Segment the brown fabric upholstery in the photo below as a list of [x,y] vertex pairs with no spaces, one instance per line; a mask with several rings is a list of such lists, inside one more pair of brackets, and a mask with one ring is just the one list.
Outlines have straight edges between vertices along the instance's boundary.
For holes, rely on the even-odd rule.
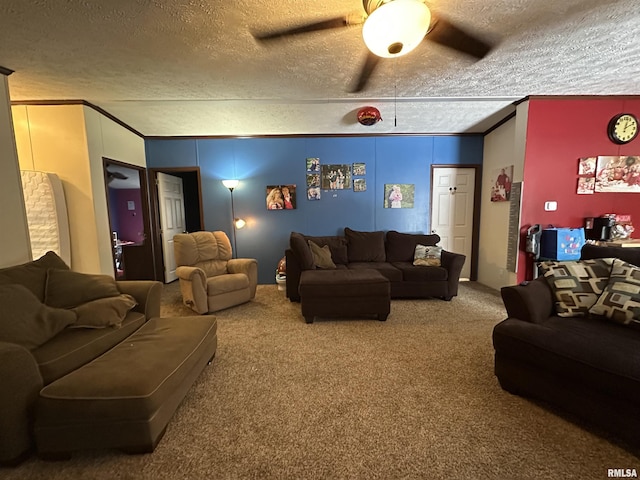
[[383,231],[367,232],[354,231],[346,226],[344,230],[347,241],[348,258],[349,262],[386,262],[385,243],[385,235]]
[[152,451],[176,409],[197,377],[215,353],[217,345],[217,324],[214,316],[201,317],[155,318],[150,320],[124,342],[90,363],[44,388],[38,398],[35,431],[37,448],[40,453],[55,453],[87,448],[123,448],[138,451]]
[[69,268],[61,258],[53,252],[49,250],[45,255],[34,261],[15,266],[0,269],[0,285],[13,284],[23,285],[35,294],[40,301],[44,303],[45,293],[45,289],[47,274],[47,270],[51,268],[68,270]]
[[45,303],[50,306],[62,308],[73,308],[93,300],[109,297],[114,297],[120,295],[115,279],[109,275],[91,274],[87,274],[76,272],[70,270],[52,269],[48,269],[47,276],[45,294]]
[[394,267],[401,271],[403,280],[410,282],[437,282],[446,281],[448,278],[448,272],[444,267],[422,266],[415,266],[409,262],[392,262]]
[[398,282],[403,281],[403,276],[402,271],[397,268],[391,264],[386,262],[353,262],[348,265],[349,270],[361,270],[372,269],[378,271],[390,281],[394,282]]
[[306,239],[302,234],[293,231],[290,235],[290,245],[291,249],[296,256],[302,270],[307,270],[315,268],[314,259]]
[[317,245],[321,247],[328,246],[331,252],[332,260],[336,265],[343,265],[348,263],[347,241],[345,237],[339,236],[305,236],[304,238],[308,241],[312,241]]
[[436,234],[427,235],[421,234],[414,234],[402,233],[392,230],[387,232],[386,237],[386,261],[391,262],[412,262],[414,258],[415,247],[419,244],[427,246],[434,246],[440,241],[440,237]]

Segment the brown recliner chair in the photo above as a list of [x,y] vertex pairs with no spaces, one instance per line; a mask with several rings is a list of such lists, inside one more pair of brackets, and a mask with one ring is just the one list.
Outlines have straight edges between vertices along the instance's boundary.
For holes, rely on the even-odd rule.
[[174,250],[178,276],[184,304],[200,314],[217,311],[247,302],[255,297],[257,282],[257,260],[245,258],[233,259],[231,244],[226,234],[221,231],[208,232],[201,231],[185,234],[174,235]]

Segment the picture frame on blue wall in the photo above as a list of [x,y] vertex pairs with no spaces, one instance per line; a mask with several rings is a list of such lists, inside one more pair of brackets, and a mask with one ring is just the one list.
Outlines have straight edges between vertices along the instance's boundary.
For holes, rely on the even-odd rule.
[[366,191],[366,179],[363,178],[353,179],[353,188],[354,192],[362,192]]
[[307,199],[311,201],[316,201],[321,199],[321,189],[318,187],[311,187],[307,188]]
[[414,184],[384,184],[384,208],[414,208],[415,186]]
[[267,210],[287,210],[296,209],[296,184],[283,184],[285,185],[266,186],[266,204]]
[[310,157],[306,159],[306,171],[309,172],[319,172],[320,170],[320,159],[316,157]]
[[308,173],[306,176],[306,183],[307,187],[320,187],[321,183],[320,182],[320,174],[318,173]]
[[366,175],[366,164],[364,163],[353,163],[353,176],[362,176]]
[[351,189],[351,165],[347,164],[327,164],[329,165],[321,164],[321,188],[324,190],[338,190]]

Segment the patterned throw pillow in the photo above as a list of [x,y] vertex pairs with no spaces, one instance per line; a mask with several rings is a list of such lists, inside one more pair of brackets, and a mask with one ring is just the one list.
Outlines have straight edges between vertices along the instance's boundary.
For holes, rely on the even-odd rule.
[[616,258],[613,264],[609,280],[602,294],[589,311],[591,314],[603,316],[615,322],[627,325],[632,324],[640,324],[640,268]]
[[539,264],[542,273],[554,294],[556,301],[556,314],[561,317],[574,317],[587,316],[589,310],[599,298],[608,282],[614,258],[599,258],[599,259],[568,261],[546,261]]
[[438,246],[428,246],[417,244],[415,249],[413,265],[418,266],[441,266],[441,259],[442,247]]

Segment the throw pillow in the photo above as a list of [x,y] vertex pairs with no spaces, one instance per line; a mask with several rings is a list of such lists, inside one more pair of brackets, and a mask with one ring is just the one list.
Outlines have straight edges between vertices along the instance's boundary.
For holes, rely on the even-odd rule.
[[102,298],[85,303],[73,309],[77,316],[77,319],[74,324],[70,325],[70,328],[103,328],[112,326],[119,327],[129,311],[137,305],[136,301],[131,295],[125,294],[121,294],[113,297]]
[[15,284],[19,284],[24,286],[35,294],[39,301],[44,301],[47,270],[51,268],[63,269],[68,270],[69,268],[63,260],[53,251],[49,251],[39,259],[19,265],[0,269],[0,285]]
[[290,247],[296,257],[300,263],[301,270],[307,270],[315,268],[313,256],[307,243],[307,242],[302,234],[295,232],[291,232],[290,237]]
[[632,324],[640,324],[640,268],[619,259],[615,259],[607,285],[595,304],[590,308],[589,313],[597,315],[603,316],[615,322],[627,325]]
[[384,239],[384,231],[366,232],[354,231],[347,227],[344,229],[347,242],[348,258],[349,262],[386,262],[386,257]]
[[30,350],[36,348],[55,336],[65,328],[76,321],[76,315],[73,311],[55,308],[42,304],[36,296],[28,289],[22,285],[12,284],[8,285],[0,285],[0,305],[2,305],[2,315],[0,315],[0,341],[18,344]]
[[420,266],[441,266],[441,259],[442,247],[438,246],[430,246],[418,244],[415,248],[414,258],[413,265]]
[[556,314],[561,317],[574,317],[587,316],[590,308],[595,304],[608,282],[614,258],[599,258],[597,259],[570,261],[544,261],[539,264],[540,270],[551,289],[555,298]]
[[314,262],[317,268],[324,269],[335,269],[336,266],[332,259],[331,255],[331,251],[328,245],[321,247],[312,241],[309,240],[308,243],[314,258]]
[[418,234],[402,233],[393,230],[386,232],[386,262],[410,262],[414,260],[415,248],[418,244],[429,246],[434,246],[440,241],[440,237],[436,234]]
[[45,303],[50,306],[62,308],[74,308],[87,302],[101,298],[112,297],[120,295],[118,288],[114,279],[108,275],[78,273],[70,270],[49,269],[47,275],[47,281],[45,291]]

